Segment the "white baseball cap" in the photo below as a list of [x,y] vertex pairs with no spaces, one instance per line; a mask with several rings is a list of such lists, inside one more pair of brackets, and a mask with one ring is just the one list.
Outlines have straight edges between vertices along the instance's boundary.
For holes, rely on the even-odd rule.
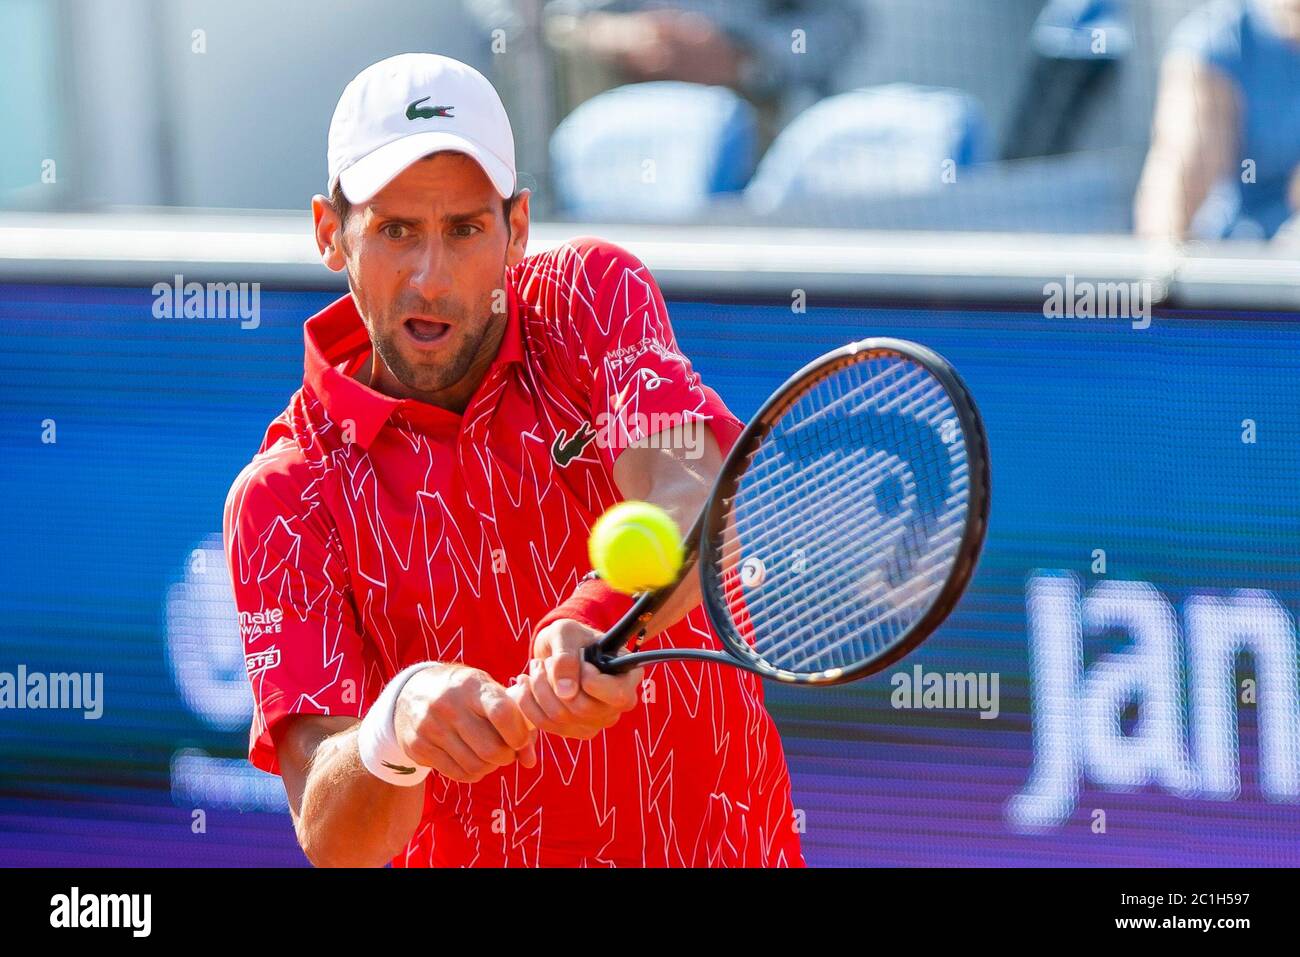
[[449,57],[425,53],[409,53],[389,57],[366,68],[345,87],[336,107],[328,133],[329,190],[337,183],[350,203],[365,203],[414,161],[445,149],[465,154],[477,161],[503,199],[514,195],[516,179],[513,133],[504,107],[492,83],[474,68]]

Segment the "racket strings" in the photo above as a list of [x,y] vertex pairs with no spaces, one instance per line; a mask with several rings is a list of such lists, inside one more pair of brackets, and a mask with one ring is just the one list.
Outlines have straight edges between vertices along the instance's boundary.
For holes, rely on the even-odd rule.
[[[774,606],[777,589],[759,590],[762,597],[749,608],[760,640],[770,630],[782,636],[762,652],[774,665],[798,668],[808,664],[807,648],[819,648],[822,653],[840,652],[828,665],[841,665],[867,654],[875,653],[896,639],[904,624],[900,613],[929,597],[933,589],[924,587],[928,580],[918,575],[908,580],[909,596],[904,598],[901,589],[888,584],[899,577],[896,558],[881,572],[880,568],[859,578],[855,597],[857,622],[844,621],[845,602],[821,603],[800,606],[793,616]],[[870,546],[884,552],[896,547],[904,530],[895,522],[874,528],[864,523],[859,534],[847,538],[841,534],[829,547],[815,529],[807,529],[804,538],[815,537],[813,551],[827,552],[832,548],[844,549],[838,560],[819,560],[815,571],[818,579],[805,582],[804,591],[825,590],[841,585],[843,576],[850,571],[859,572],[863,564],[858,556]],[[767,628],[770,618],[780,631]],[[845,629],[839,625],[855,624],[857,628]],[[820,526],[835,531],[829,523]],[[861,641],[872,647],[863,649]]]
[[[875,522],[874,527],[866,523],[856,531],[855,541],[836,541],[836,545],[844,546],[839,555],[828,564],[818,565],[821,575],[833,577],[852,567],[861,565],[860,549],[851,547],[859,542],[880,549],[892,547],[907,532],[907,526],[902,516]],[[810,512],[803,520],[789,519],[787,531],[778,538],[765,537],[752,543],[757,550],[767,553],[780,553],[793,548],[798,541],[804,543],[806,552],[808,543],[820,544],[820,529],[825,527],[820,515]],[[747,607],[751,616],[761,613],[780,594],[775,591],[758,590]],[[734,543],[724,550],[724,564],[742,555],[741,547]],[[787,619],[785,623],[788,636],[786,642],[797,640],[797,633],[791,633],[792,626],[805,624],[795,619]],[[811,607],[801,618],[808,618],[818,610]],[[870,605],[862,609],[864,614],[872,610]]]
[[[901,613],[932,597],[945,580],[938,576],[917,575],[907,580],[904,586],[882,591],[874,582],[864,582],[863,597],[856,609],[859,619],[857,624],[862,631],[862,640],[872,646],[866,649],[867,653],[878,653],[894,641],[905,624]],[[823,626],[826,612],[821,610],[814,614],[804,614],[783,622],[784,638],[771,641],[764,658],[774,665],[790,668],[793,656],[807,650],[810,633]],[[851,644],[858,636],[852,631],[827,644],[818,644],[817,651],[828,654],[841,649],[856,661],[863,656],[863,651]],[[878,627],[890,633],[883,635],[872,631]]]
[[[858,539],[867,540],[875,549],[887,548],[907,531],[903,519],[891,519],[875,528],[864,525],[859,531]],[[758,543],[762,550],[779,552],[791,547],[795,542],[804,542],[817,537],[817,526],[807,521],[797,524],[792,521],[789,530],[778,539],[765,539]],[[944,523],[944,529],[931,541],[932,549],[921,556],[923,565],[937,556],[938,551],[958,545],[963,527],[959,515],[945,517],[958,519]],[[844,548],[839,558],[821,569],[824,574],[834,576],[861,562],[861,555],[854,548]],[[751,615],[758,613],[778,593],[771,591],[758,591],[747,607]],[[723,564],[733,561],[742,553],[741,547],[734,542],[723,549]],[[962,507],[960,503],[953,503],[953,511],[960,513]],[[872,609],[869,604],[861,609],[865,613]],[[788,619],[787,626],[796,624]]]
[[[924,600],[932,590],[924,588],[925,580],[918,576],[910,579],[907,600],[897,588],[889,595],[883,582],[901,580],[896,552],[893,561],[886,565],[883,580],[879,568],[859,582],[858,626],[870,637],[876,625],[885,625],[873,635],[877,647],[866,650],[872,653],[896,638],[901,626],[899,612]],[[858,546],[868,543],[878,551],[887,553],[899,538],[902,523],[896,519],[883,525],[864,522],[856,538],[836,543],[846,547],[839,562],[823,565],[824,579],[842,575],[848,566],[861,564]],[[792,659],[800,650],[801,629],[796,631],[795,625],[824,629],[828,622],[820,620],[809,621],[810,615],[805,612],[799,616],[799,621],[785,620],[783,632],[787,636],[767,653],[781,665],[797,667],[804,663]],[[843,658],[861,656],[861,649],[851,647],[853,635],[851,631],[823,651],[844,651]],[[830,613],[831,625],[844,618],[837,604]],[[864,484],[870,489],[877,484],[869,473]],[[915,509],[911,500],[905,503],[904,515]],[[885,408],[898,402],[891,400],[880,405]],[[824,482],[836,476],[823,476]],[[843,463],[851,469],[854,462]]]
[[868,407],[863,396],[873,396],[870,408],[880,412],[890,411],[905,399],[913,400],[905,411],[912,411],[932,401],[936,393],[943,393],[943,386],[921,366],[912,364],[903,372],[897,367],[875,373],[850,388],[846,388],[839,381],[845,374],[843,370],[824,379],[798,402],[809,400],[818,387],[838,393],[818,406],[801,411],[797,417],[791,417],[791,409],[787,410],[778,426],[788,435],[798,435],[802,429],[827,425],[828,421],[838,421],[848,410]]
[[[895,516],[884,518],[867,510],[867,520],[856,526],[841,521],[827,524],[817,510],[811,508],[798,524],[791,523],[792,531],[801,536],[821,540],[828,530],[834,537],[831,561],[818,564],[821,580],[808,583],[808,588],[819,588],[862,566],[862,553],[868,548],[887,553],[908,532],[907,515],[913,506],[904,500],[905,507]],[[867,653],[876,653],[896,639],[903,626],[899,612],[926,597],[933,589],[926,589],[917,594],[918,579],[911,580],[913,596],[905,602],[897,592],[883,587],[880,567],[859,580],[858,627],[818,651],[825,655],[841,652],[832,664],[840,666]],[[797,671],[807,663],[795,658],[808,647],[809,632],[823,631],[842,617],[842,605],[811,604],[781,619],[780,637],[763,654],[771,664]],[[815,469],[805,473],[805,502],[815,496],[842,495],[847,483],[856,480],[860,487],[876,488],[881,473],[895,474],[896,469],[861,470],[855,459],[866,451],[859,450],[835,463],[836,471]],[[781,596],[777,589],[759,590],[748,611],[758,625],[780,613],[772,609],[772,599]],[[779,550],[782,543],[765,538],[754,544],[761,551]],[[864,649],[853,646],[856,633],[872,646]],[[884,578],[900,578],[897,567],[886,567]],[[893,457],[878,451],[870,456],[879,463]],[[897,403],[897,398],[881,403],[881,409]]]
[[[830,477],[826,470],[808,470],[808,460],[774,454],[763,456],[744,476],[744,500],[746,509],[759,508],[779,496],[791,499],[792,482],[800,482],[806,491],[814,491],[826,494],[835,490],[827,487]],[[888,462],[890,455],[886,451],[864,447],[849,448],[848,456],[867,455],[866,472],[855,474],[867,487],[874,487],[882,470],[879,465]],[[764,544],[783,547],[792,539],[808,535],[809,529],[792,520],[782,524],[768,526]],[[840,471],[854,473],[856,463],[850,458],[835,463]],[[740,549],[734,543],[724,554],[724,562],[731,559]],[[771,453],[777,444],[770,441],[762,445],[762,450]],[[773,470],[764,474],[761,467],[769,463],[779,463]],[[819,410],[804,421],[817,421],[824,410]],[[825,447],[827,436],[823,433],[817,437],[819,446]],[[934,398],[937,383],[929,379],[932,388],[930,399]],[[839,397],[833,404],[840,404],[847,397]],[[803,429],[805,425],[799,424],[791,433]],[[819,512],[809,512],[811,518],[819,517]],[[901,525],[902,516],[891,522]],[[783,508],[792,503],[783,500]]]
[[739,576],[741,597],[733,599],[733,620],[742,611],[752,652],[772,666],[805,673],[849,667],[894,646],[929,608],[946,580],[962,539],[968,500],[968,478],[960,419],[941,383],[919,364],[900,356],[878,355],[847,366],[816,383],[789,407],[756,449],[732,499],[726,528],[710,572],[717,580],[729,573]]
[[[899,638],[912,621],[904,612],[911,610],[923,611],[943,581],[943,575],[924,574],[924,566],[930,555],[928,551],[912,564],[923,566],[907,575],[906,549],[916,546],[910,528],[900,519],[882,523],[862,522],[857,534],[845,539],[839,526],[834,526],[841,539],[834,544],[842,551],[837,561],[824,564],[822,582],[812,583],[815,587],[862,568],[862,555],[873,553],[890,556],[887,561],[856,579],[856,628],[847,629],[838,639],[811,645],[808,640],[815,634],[826,640],[832,633],[824,616],[817,612],[825,606],[811,605],[781,622],[781,637],[766,653],[773,664],[794,669],[805,667],[809,662],[797,657],[811,646],[826,654],[839,651],[845,661],[835,660],[836,666],[880,651]],[[836,604],[830,614],[830,625],[842,620],[842,605]],[[904,515],[915,510],[914,494],[904,502]],[[756,615],[761,623],[765,615]]]

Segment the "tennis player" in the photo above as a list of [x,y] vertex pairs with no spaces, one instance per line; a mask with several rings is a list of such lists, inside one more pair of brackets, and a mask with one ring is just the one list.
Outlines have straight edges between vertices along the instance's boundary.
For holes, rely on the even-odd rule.
[[[741,426],[679,351],[660,292],[642,262],[610,242],[581,237],[528,257],[529,193],[517,189],[512,130],[501,100],[485,77],[455,59],[406,53],[369,66],[344,89],[328,133],[329,195],[312,198],[316,240],[325,265],[347,274],[350,292],[305,322],[304,381],[229,491],[224,517],[225,540],[255,705],[250,762],[283,778],[299,843],[316,865],[477,866],[801,866],[803,862],[784,755],[758,679],[743,671],[680,661],[607,677],[582,660],[582,653],[632,602],[588,575],[587,537],[598,515],[625,497],[654,501],[689,528]],[[649,627],[646,644],[720,647],[701,607],[693,574]]]

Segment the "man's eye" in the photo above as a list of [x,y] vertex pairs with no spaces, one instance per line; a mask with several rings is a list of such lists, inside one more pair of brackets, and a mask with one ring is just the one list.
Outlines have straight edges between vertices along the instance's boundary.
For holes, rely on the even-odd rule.
[[404,237],[406,229],[402,224],[390,223],[383,227],[382,232],[391,239],[400,239]]
[[453,228],[453,235],[464,238],[473,235],[477,230],[472,224],[460,224]]

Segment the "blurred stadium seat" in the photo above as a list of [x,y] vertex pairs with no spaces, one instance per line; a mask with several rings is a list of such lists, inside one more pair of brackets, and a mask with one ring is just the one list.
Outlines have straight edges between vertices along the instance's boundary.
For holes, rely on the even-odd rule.
[[715,210],[712,220],[737,224],[760,222],[789,227],[812,227],[832,224],[847,229],[1073,234],[1121,234],[1130,230],[1132,197],[1142,158],[1142,149],[1129,147],[982,164],[958,171],[956,181],[925,192],[883,194],[855,198],[850,204],[829,195],[788,204],[761,216],[750,210]]
[[588,99],[558,125],[550,144],[552,176],[560,210],[567,216],[648,220],[680,218],[702,214],[713,195],[743,188],[754,166],[757,127],[754,107],[728,88],[670,81],[625,85]]
[[985,159],[983,115],[975,100],[957,91],[893,84],[883,87],[849,92],[825,99],[801,114],[783,131],[765,155],[745,194],[747,203],[756,213],[763,214],[809,203],[846,203],[881,197],[933,192],[956,180],[955,171]]

